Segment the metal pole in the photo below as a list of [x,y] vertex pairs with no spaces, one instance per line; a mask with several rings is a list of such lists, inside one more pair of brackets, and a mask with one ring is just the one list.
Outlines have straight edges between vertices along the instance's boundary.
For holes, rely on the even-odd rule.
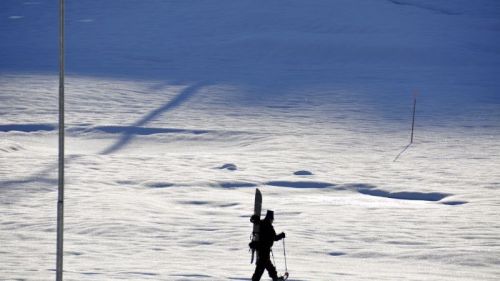
[[412,122],[411,139],[410,144],[413,143],[414,131],[415,118],[416,104],[416,95],[414,96],[413,113]]
[[57,240],[56,281],[63,281],[63,243],[64,221],[64,142],[65,138],[64,129],[64,0],[59,0],[59,134],[58,167],[58,191],[57,214]]

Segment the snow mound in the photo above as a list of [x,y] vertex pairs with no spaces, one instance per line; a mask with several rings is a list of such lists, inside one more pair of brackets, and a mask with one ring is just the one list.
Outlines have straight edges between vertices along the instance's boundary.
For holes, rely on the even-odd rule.
[[302,176],[313,175],[313,173],[309,171],[305,170],[300,170],[295,172],[292,174]]
[[225,170],[233,171],[237,170],[237,166],[235,164],[229,163],[227,163],[219,167],[218,168],[218,169]]

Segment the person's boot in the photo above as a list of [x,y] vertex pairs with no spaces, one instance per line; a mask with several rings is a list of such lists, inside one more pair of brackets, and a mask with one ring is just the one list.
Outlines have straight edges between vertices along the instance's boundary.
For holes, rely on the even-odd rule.
[[282,276],[280,277],[273,278],[273,281],[282,281],[287,280],[289,275],[288,276],[288,272],[284,272],[286,273]]

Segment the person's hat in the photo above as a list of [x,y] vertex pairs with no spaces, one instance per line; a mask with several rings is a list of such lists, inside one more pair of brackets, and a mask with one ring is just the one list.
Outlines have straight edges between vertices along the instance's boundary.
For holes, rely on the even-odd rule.
[[266,216],[265,219],[272,220],[274,220],[274,211],[270,210],[267,210]]

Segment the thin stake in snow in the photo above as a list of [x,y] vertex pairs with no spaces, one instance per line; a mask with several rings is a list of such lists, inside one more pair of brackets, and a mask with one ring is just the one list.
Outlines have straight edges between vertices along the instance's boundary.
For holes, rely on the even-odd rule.
[[64,133],[64,0],[59,0],[59,139],[58,162],[58,191],[57,214],[57,241],[56,264],[56,281],[63,281],[63,241],[64,219],[64,143],[65,136]]
[[417,91],[414,91],[413,96],[413,106],[412,123],[411,132],[410,143],[397,155],[393,161],[394,162],[396,162],[403,153],[410,147],[413,142],[414,138],[415,117],[416,109],[416,100],[418,93]]
[[410,144],[413,143],[414,131],[415,118],[416,106],[416,100],[417,92],[415,92],[413,96],[414,100],[413,107],[413,111],[412,124],[411,137]]

